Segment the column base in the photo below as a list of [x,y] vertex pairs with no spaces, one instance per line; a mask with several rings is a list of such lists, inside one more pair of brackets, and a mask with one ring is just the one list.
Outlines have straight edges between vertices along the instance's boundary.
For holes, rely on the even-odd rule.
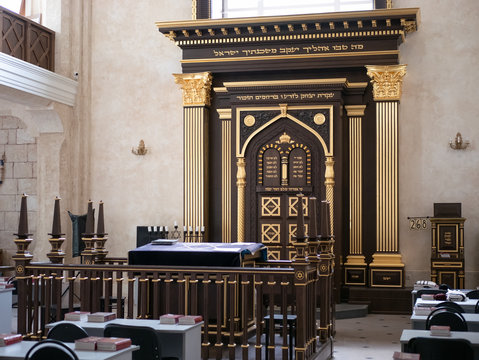
[[400,288],[404,287],[404,265],[402,262],[402,258],[401,254],[393,253],[377,253],[373,255],[373,262],[369,266],[369,278],[371,287],[389,287]]
[[367,281],[366,273],[367,265],[365,262],[365,257],[362,255],[348,255],[346,263],[343,265],[344,269],[344,284],[350,286],[365,286]]

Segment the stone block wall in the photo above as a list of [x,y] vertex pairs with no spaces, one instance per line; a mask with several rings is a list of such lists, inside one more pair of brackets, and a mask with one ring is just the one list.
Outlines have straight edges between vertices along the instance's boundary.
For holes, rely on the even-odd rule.
[[3,250],[0,263],[7,265],[13,265],[11,258],[16,251],[16,247],[13,241],[15,237],[13,234],[17,232],[18,226],[21,197],[23,193],[27,194],[29,232],[33,234],[32,237],[35,238],[37,222],[37,146],[36,139],[32,137],[27,133],[25,124],[19,118],[11,116],[0,116],[0,156],[5,153],[5,165],[3,182],[0,185],[0,246]]

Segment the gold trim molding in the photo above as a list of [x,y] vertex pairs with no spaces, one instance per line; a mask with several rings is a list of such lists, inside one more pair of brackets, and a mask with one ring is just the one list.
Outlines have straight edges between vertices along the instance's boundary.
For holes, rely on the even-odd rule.
[[183,91],[183,106],[209,106],[211,103],[211,94],[212,76],[210,72],[204,72],[200,73],[174,74],[173,75],[175,78],[175,82],[181,86]]
[[360,117],[364,116],[366,105],[346,105],[345,107],[347,114],[348,117]]
[[402,93],[402,80],[406,73],[406,69],[407,65],[389,65],[383,66],[371,65],[367,65],[367,75],[372,79],[371,82],[373,85],[373,95],[375,101],[399,101]]
[[217,111],[219,115],[219,119],[222,120],[231,120],[232,118],[232,112],[231,108],[223,108],[221,109],[217,109]]
[[398,8],[396,9],[380,9],[369,11],[362,11],[340,12],[315,14],[279,16],[272,16],[236,18],[210,19],[185,20],[175,21],[156,22],[155,25],[160,29],[172,27],[177,28],[196,28],[206,26],[217,26],[215,27],[238,25],[238,26],[255,24],[259,25],[274,24],[282,22],[305,22],[310,21],[314,22],[323,21],[339,21],[347,18],[352,20],[360,19],[364,20],[372,18],[377,18],[385,16],[407,17],[416,16],[419,23],[420,8]]
[[373,254],[373,261],[370,265],[370,267],[404,267],[401,254],[397,253],[398,254],[384,253],[377,253]]

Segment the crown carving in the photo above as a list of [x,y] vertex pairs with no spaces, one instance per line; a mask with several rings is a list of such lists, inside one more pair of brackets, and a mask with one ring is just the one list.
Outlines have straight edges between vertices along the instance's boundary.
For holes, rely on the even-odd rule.
[[276,141],[276,143],[281,144],[287,144],[294,143],[294,141],[292,141],[290,136],[285,132],[279,137],[279,141]]

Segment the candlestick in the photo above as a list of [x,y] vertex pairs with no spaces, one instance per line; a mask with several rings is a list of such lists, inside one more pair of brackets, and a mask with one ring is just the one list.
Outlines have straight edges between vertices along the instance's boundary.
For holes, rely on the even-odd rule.
[[330,220],[329,222],[330,216],[330,210],[329,202],[325,200],[324,199],[321,203],[321,230],[321,238],[325,238],[330,236]]
[[310,202],[309,205],[310,209],[309,230],[309,238],[313,240],[316,240],[317,236],[317,228],[316,207],[316,203],[317,199],[314,197],[309,198]]

